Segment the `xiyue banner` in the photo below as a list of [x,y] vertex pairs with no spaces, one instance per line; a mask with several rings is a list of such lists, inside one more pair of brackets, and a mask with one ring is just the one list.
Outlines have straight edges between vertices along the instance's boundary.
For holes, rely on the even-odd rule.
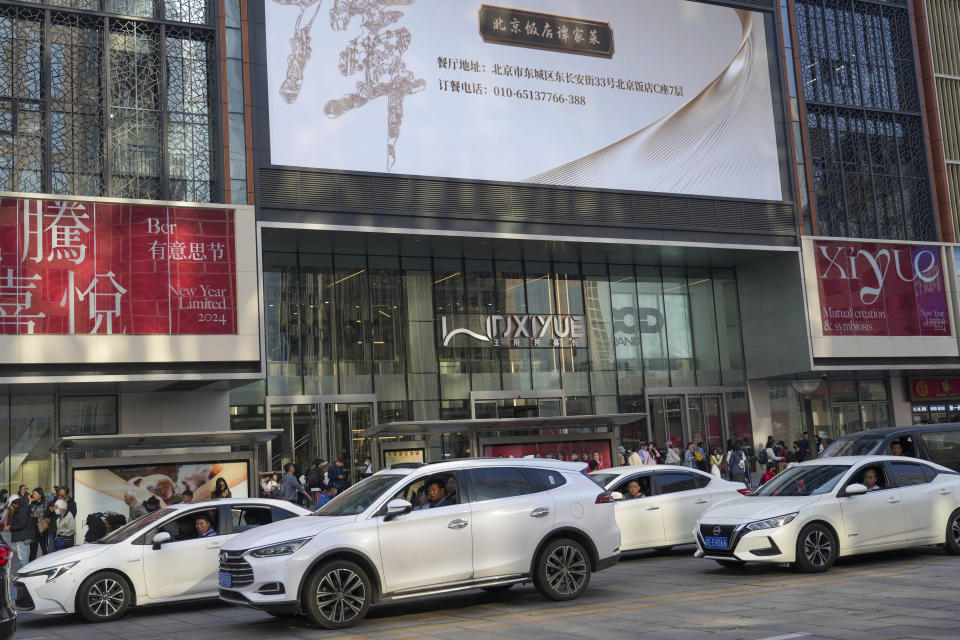
[[855,242],[818,242],[813,242],[823,336],[950,336],[950,327],[944,273],[939,246]]

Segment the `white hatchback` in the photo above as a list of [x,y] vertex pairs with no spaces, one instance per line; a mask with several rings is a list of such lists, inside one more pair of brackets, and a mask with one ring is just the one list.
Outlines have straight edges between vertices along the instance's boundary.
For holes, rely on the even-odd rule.
[[[89,621],[102,622],[120,618],[130,606],[194,599],[217,597],[218,554],[221,546],[237,535],[259,526],[312,513],[285,501],[235,498],[173,505],[148,514],[111,532],[98,542],[77,546],[43,556],[21,568],[13,584],[13,596],[18,610],[38,614],[61,614],[78,612]],[[197,521],[205,519],[213,525],[207,537],[199,537]]]
[[651,548],[664,549],[675,545],[696,543],[693,528],[702,512],[715,502],[750,493],[743,483],[728,481],[689,467],[670,465],[621,466],[590,473],[591,477],[606,490],[613,492],[617,500],[615,506],[616,519],[621,531],[621,551]]
[[949,553],[960,554],[960,473],[924,460],[894,456],[858,456],[814,459],[785,470],[751,495],[714,505],[703,514],[695,530],[698,546],[697,556],[712,559],[724,566],[739,566],[747,562],[788,563],[805,572],[824,572],[841,556],[931,544],[943,545]]
[[220,597],[227,602],[249,606],[275,614],[305,614],[314,624],[331,629],[348,627],[364,619],[370,604],[469,589],[504,590],[517,583],[532,582],[543,596],[556,600],[576,599],[588,586],[591,573],[614,565],[619,557],[620,538],[611,497],[580,471],[583,465],[540,459],[461,459],[409,469],[384,470],[353,486],[310,517],[270,525],[237,537],[221,549]]

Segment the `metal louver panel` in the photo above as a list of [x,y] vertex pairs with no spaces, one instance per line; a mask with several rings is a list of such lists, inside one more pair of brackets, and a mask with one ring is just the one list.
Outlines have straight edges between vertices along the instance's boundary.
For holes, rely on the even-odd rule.
[[341,174],[337,176],[337,190],[338,200],[341,206],[353,208],[364,208],[368,209],[373,208],[373,176],[366,176],[345,174]]

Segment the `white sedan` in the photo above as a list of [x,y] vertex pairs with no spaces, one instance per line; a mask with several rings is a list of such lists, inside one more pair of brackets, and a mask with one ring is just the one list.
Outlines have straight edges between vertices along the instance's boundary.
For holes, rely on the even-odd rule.
[[696,541],[692,530],[700,514],[714,502],[750,493],[743,483],[731,482],[689,467],[669,465],[616,467],[592,473],[591,477],[606,490],[621,494],[615,505],[615,516],[621,531],[621,551],[649,548],[667,548],[681,544],[691,544]]
[[749,496],[714,505],[703,514],[695,531],[698,547],[696,556],[712,559],[724,566],[739,566],[747,562],[788,563],[805,572],[824,572],[841,556],[938,543],[952,554],[960,554],[960,474],[928,461],[896,456],[858,456],[852,457],[818,458],[787,469]]
[[[13,596],[18,610],[39,614],[79,613],[89,621],[102,622],[120,618],[130,606],[174,601],[218,597],[219,548],[236,535],[261,525],[312,513],[291,503],[276,500],[235,498],[173,505],[148,514],[111,532],[97,543],[85,544],[46,555],[22,567],[15,578]],[[207,536],[200,537],[200,531],[206,528],[205,520],[212,525]]]

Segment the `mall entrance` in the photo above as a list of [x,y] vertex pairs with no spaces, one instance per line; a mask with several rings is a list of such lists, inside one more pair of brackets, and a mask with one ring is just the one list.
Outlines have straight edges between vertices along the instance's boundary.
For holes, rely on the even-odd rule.
[[280,438],[270,447],[269,458],[273,470],[281,469],[289,462],[295,463],[304,472],[315,458],[323,458],[332,463],[338,459],[343,460],[349,484],[358,481],[364,469],[364,461],[371,453],[369,438],[363,436],[364,431],[377,424],[377,400],[374,394],[303,396],[266,396],[267,428],[283,430]]
[[689,442],[702,442],[706,448],[717,447],[723,449],[730,432],[727,422],[723,391],[709,392],[713,390],[697,389],[686,392],[679,392],[650,393],[647,397],[647,410],[649,429],[648,437],[661,448],[669,441],[682,456],[682,447]]

